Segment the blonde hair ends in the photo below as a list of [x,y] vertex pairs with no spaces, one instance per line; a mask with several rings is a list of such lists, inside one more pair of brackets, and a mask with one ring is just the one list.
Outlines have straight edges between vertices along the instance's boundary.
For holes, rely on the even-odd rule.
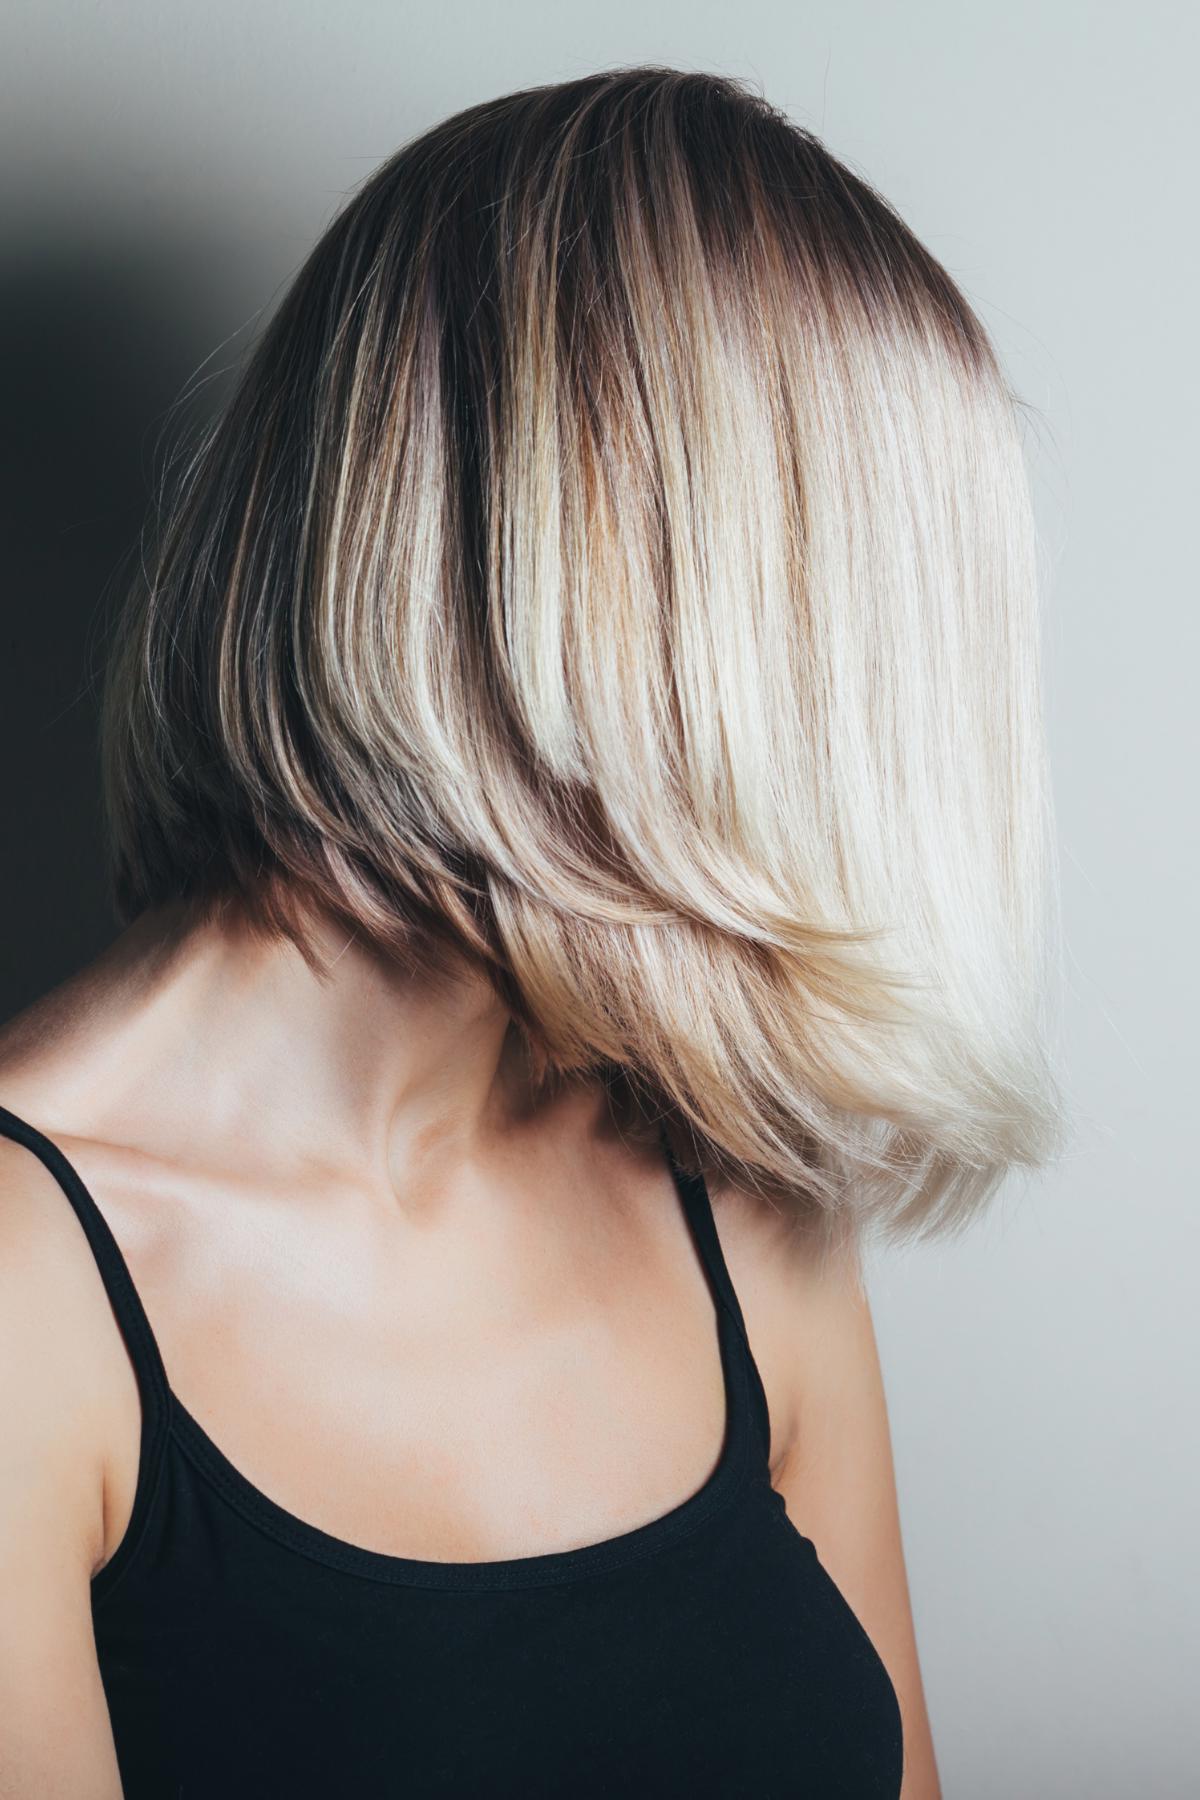
[[1036,1166],[1056,1145],[1060,1110],[1044,1041],[1054,844],[1040,708],[1038,558],[1016,401],[969,303],[888,204],[808,133],[743,85],[711,74],[634,67],[513,94],[461,112],[400,149],[344,206],[304,264],[180,479],[120,620],[105,687],[102,754],[113,904],[122,921],[166,900],[239,905],[303,946],[306,909],[318,905],[415,968],[456,950],[486,967],[546,1074],[598,1074],[685,1129],[697,1160],[836,1232],[930,1230],[965,1220],[1014,1165]]

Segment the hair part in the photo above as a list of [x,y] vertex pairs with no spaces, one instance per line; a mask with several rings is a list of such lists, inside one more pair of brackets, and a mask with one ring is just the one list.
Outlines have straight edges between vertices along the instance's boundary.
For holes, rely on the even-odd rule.
[[305,950],[305,919],[319,908],[416,970],[461,953],[485,966],[547,1075],[595,1074],[681,1127],[710,1172],[778,1197],[833,1232],[928,1230],[964,1221],[1015,1165],[1036,1166],[1056,1146],[1059,1116],[1043,1030],[1053,855],[1039,688],[1038,556],[1015,399],[967,299],[886,201],[812,136],[742,83],[651,66],[529,89],[466,110],[405,145],[352,196],[304,263],[181,477],[118,625],[103,702],[102,763],[114,911],[122,922],[168,900],[239,908]]

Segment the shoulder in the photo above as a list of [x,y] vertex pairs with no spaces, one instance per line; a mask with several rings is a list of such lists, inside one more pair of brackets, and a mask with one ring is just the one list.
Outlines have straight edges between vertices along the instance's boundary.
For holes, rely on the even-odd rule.
[[771,1467],[777,1473],[794,1453],[804,1416],[822,1389],[851,1375],[853,1365],[874,1354],[874,1343],[860,1259],[854,1247],[824,1248],[791,1210],[729,1182],[709,1185],[714,1219],[766,1394],[771,1418]]
[[104,1287],[81,1225],[57,1179],[33,1151],[10,1138],[0,1136],[0,1434],[8,1451],[0,1471],[0,1502],[7,1541],[19,1541],[23,1524],[53,1534],[58,1556],[71,1565],[77,1557],[89,1577],[104,1559],[107,1453],[127,1402],[123,1350]]
[[0,1518],[0,1739],[4,1746],[4,1793],[120,1795],[120,1783],[94,1642],[90,1581],[103,1556],[105,1467],[102,1448],[110,1362],[103,1311],[108,1302],[77,1219],[58,1184],[36,1155],[9,1138],[0,1138]]
[[859,1257],[851,1250],[820,1256],[751,1194],[725,1189],[713,1195],[713,1210],[772,1412],[780,1411],[778,1452],[775,1417],[772,1421],[772,1481],[797,1529],[815,1545],[823,1566],[879,1654],[893,1684],[902,1716],[906,1767],[905,1792],[935,1800],[940,1790],[912,1616],[882,1372]]

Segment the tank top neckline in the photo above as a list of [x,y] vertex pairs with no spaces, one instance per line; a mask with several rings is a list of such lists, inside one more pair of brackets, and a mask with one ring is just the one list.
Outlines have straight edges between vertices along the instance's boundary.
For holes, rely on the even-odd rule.
[[743,1317],[723,1255],[703,1174],[681,1167],[663,1131],[660,1142],[713,1298],[725,1404],[724,1438],[714,1468],[692,1495],[642,1525],[585,1545],[519,1557],[464,1562],[422,1559],[376,1550],[339,1537],[291,1512],[252,1482],[220,1448],[171,1387],[158,1344],[124,1256],[100,1208],[73,1164],[51,1138],[0,1103],[0,1132],[35,1152],[67,1194],[87,1237],[133,1364],[141,1402],[142,1424],[138,1475],[128,1527],[113,1554],[92,1579],[93,1603],[108,1595],[133,1557],[156,1493],[168,1442],[173,1440],[200,1474],[241,1518],[290,1550],[347,1573],[398,1586],[455,1589],[500,1589],[555,1585],[620,1567],[673,1544],[733,1501],[754,1467],[751,1409],[757,1413],[761,1473],[768,1486],[769,1422],[765,1393],[750,1348]]

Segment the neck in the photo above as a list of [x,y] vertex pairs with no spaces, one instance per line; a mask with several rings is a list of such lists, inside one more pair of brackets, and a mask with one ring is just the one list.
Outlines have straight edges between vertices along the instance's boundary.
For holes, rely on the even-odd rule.
[[290,942],[265,942],[232,912],[197,925],[180,907],[144,913],[114,940],[103,955],[20,1018],[0,1042],[0,1068],[19,1052],[20,1069],[49,1091],[49,1068],[68,1072],[51,1090],[75,1130],[104,1139],[116,1120],[124,1137],[153,1146],[157,1129],[219,1135],[220,1141],[248,1143],[277,1167],[309,1159],[387,1180],[391,1171],[420,1163],[439,1168],[479,1158],[528,1116],[536,1100],[520,1035],[482,971],[464,962],[435,977],[403,973],[333,921],[319,921],[312,934],[328,973],[318,974]]

